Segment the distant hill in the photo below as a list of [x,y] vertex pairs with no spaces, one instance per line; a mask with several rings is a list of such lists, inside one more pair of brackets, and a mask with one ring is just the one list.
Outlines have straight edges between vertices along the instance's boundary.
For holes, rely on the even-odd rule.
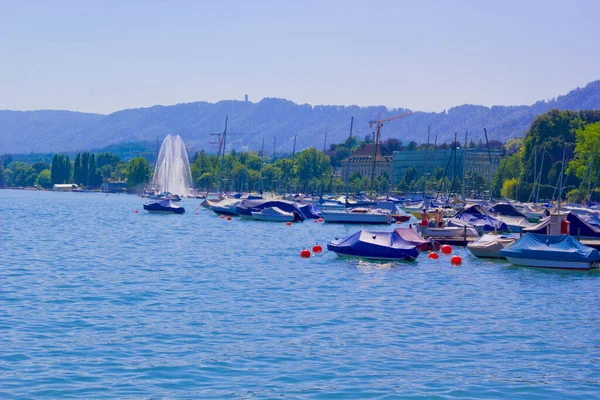
[[[266,154],[272,151],[274,137],[278,152],[291,152],[294,135],[297,135],[297,149],[313,146],[322,149],[325,133],[328,133],[328,143],[340,142],[347,139],[351,115],[355,117],[354,134],[362,138],[372,132],[367,122],[376,118],[378,111],[383,118],[406,113],[409,109],[389,109],[384,106],[333,106],[297,104],[284,99],[266,98],[257,103],[239,101],[201,102],[123,110],[107,115],[51,110],[29,111],[0,111],[0,153],[65,152],[96,149],[124,142],[144,142],[155,143],[157,136],[162,140],[167,133],[179,133],[191,150],[216,151],[216,146],[208,143],[217,139],[209,133],[223,132],[225,116],[229,114],[228,149],[245,150],[259,150],[264,136]],[[383,138],[394,137],[406,144],[412,140],[420,143],[426,140],[427,128],[431,125],[431,143],[437,134],[437,143],[453,141],[454,132],[458,132],[460,140],[464,140],[465,130],[477,143],[482,137],[482,128],[486,127],[490,139],[505,141],[510,138],[523,136],[533,119],[539,114],[551,109],[585,110],[600,109],[600,79],[549,101],[541,101],[529,106],[493,106],[461,105],[440,113],[417,112],[406,118],[387,123],[383,129]]]

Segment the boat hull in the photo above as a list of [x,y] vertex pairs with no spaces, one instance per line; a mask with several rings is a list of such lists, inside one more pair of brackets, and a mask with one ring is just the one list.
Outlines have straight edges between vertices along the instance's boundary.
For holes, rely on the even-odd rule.
[[294,218],[293,216],[278,216],[270,215],[266,216],[264,215],[260,215],[260,213],[252,213],[252,218],[256,220],[271,222],[293,222]]
[[534,259],[528,258],[522,258],[511,256],[506,256],[507,260],[514,265],[528,267],[559,269],[588,270],[592,268],[597,268],[596,263],[581,261],[583,262],[571,261],[547,260]]

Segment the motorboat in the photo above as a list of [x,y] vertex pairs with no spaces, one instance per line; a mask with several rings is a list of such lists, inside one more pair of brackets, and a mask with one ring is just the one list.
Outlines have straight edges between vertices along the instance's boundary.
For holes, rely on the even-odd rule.
[[244,218],[253,218],[252,213],[271,207],[276,207],[283,211],[287,212],[296,213],[299,220],[302,221],[306,218],[296,203],[291,201],[266,199],[245,199],[236,205],[236,214]]
[[236,209],[237,205],[242,201],[236,198],[228,198],[211,204],[208,208],[214,212],[219,215],[229,215],[233,216],[237,215]]
[[436,241],[430,237],[427,239],[423,238],[417,231],[411,228],[398,228],[393,231],[407,242],[416,246],[417,250],[421,252],[424,251],[436,251],[440,249],[440,243]]
[[356,208],[349,209],[342,211],[329,211],[323,210],[321,215],[325,222],[330,223],[363,224],[391,224],[394,220],[391,213],[387,210],[367,208],[363,207],[358,207]]
[[150,213],[168,213],[181,214],[185,213],[185,208],[176,204],[172,200],[166,199],[152,202],[143,205],[144,210],[148,211]]
[[479,235],[476,229],[473,226],[463,225],[461,226],[450,226],[435,228],[426,227],[424,233],[422,233],[424,237],[431,237],[435,239],[478,239]]
[[453,216],[448,223],[449,226],[457,226],[468,225],[476,228],[477,232],[482,233],[496,231],[504,232],[509,230],[508,226],[503,222],[492,216],[492,214],[482,206],[478,204],[472,204],[467,206],[460,212]]
[[500,251],[506,248],[512,244],[518,239],[517,235],[512,233],[504,234],[496,234],[490,233],[484,235],[476,241],[470,243],[466,246],[474,256],[482,258],[505,258],[500,255]]
[[294,222],[299,220],[297,213],[284,211],[277,207],[269,207],[259,211],[255,211],[251,212],[254,219],[263,221],[280,222]]
[[408,242],[395,232],[378,232],[365,230],[361,230],[345,238],[340,239],[336,239],[327,244],[327,249],[335,253],[339,256],[354,257],[377,260],[414,260],[418,257],[419,253],[415,245]]
[[508,203],[498,203],[489,209],[489,210],[497,220],[505,223],[509,231],[514,232],[521,232],[522,229],[531,227],[532,225],[528,220],[526,215],[521,212],[515,208],[512,204]]
[[528,233],[522,237],[510,246],[500,251],[500,255],[507,258],[509,262],[515,265],[531,267],[548,268],[574,269],[587,270],[591,268],[597,268],[600,260],[600,253],[596,249],[582,244],[573,237],[569,235],[548,235]]

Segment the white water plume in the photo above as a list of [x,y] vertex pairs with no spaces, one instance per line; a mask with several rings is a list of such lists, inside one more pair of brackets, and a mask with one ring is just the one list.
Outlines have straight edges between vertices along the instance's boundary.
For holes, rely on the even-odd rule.
[[190,166],[186,148],[184,143],[179,135],[167,135],[162,143],[155,168],[153,179],[153,185],[159,193],[166,192],[179,195],[186,195],[191,191],[192,185],[192,180]]

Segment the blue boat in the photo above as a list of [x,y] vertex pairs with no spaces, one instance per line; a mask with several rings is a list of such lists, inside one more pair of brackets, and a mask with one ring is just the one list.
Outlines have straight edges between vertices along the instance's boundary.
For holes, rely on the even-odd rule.
[[415,260],[419,254],[416,246],[408,242],[395,232],[380,232],[361,230],[345,238],[340,239],[336,239],[327,244],[327,249],[335,253],[339,256],[354,257],[378,260]]
[[597,268],[600,260],[600,253],[595,249],[584,245],[580,243],[573,237],[569,235],[548,235],[528,233],[506,248],[500,251],[500,255],[507,258],[512,264],[521,266],[545,268],[578,269],[587,270],[591,268]]
[[252,212],[258,212],[271,207],[276,207],[283,211],[297,214],[298,221],[304,221],[306,218],[296,203],[291,201],[279,200],[251,199],[245,199],[236,205],[236,214],[242,217],[252,218]]
[[168,199],[164,199],[157,201],[148,203],[143,205],[144,210],[148,211],[150,213],[170,213],[181,214],[185,213],[185,208],[176,204],[172,201]]

